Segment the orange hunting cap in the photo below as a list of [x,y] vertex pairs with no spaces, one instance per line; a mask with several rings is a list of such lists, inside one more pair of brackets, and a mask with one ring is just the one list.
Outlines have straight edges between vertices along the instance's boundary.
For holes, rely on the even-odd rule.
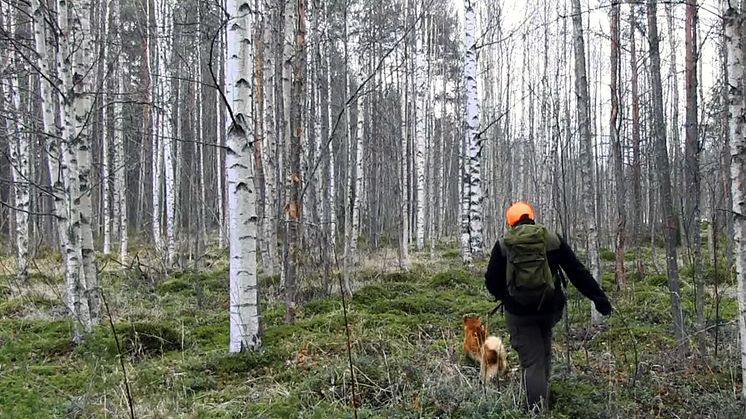
[[526,215],[532,220],[534,220],[534,211],[530,204],[522,201],[514,203],[507,208],[506,213],[506,221],[508,225],[513,226],[520,220],[522,216]]

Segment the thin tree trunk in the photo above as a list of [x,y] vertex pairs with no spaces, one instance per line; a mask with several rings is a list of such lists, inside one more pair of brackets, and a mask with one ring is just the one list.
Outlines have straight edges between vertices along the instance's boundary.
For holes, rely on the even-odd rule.
[[176,190],[174,144],[173,126],[174,122],[174,101],[172,87],[174,73],[172,56],[173,52],[173,7],[172,0],[160,0],[161,6],[159,13],[159,25],[162,29],[159,46],[159,58],[158,63],[160,82],[161,115],[160,116],[161,136],[163,147],[163,168],[165,183],[166,237],[166,261],[169,268],[173,267],[176,261],[175,228],[176,206]]
[[[268,25],[267,16],[269,9],[267,8],[262,10],[261,20],[257,22],[254,35],[255,61],[254,65],[255,101],[255,114],[259,117],[255,118],[254,146],[257,188],[259,195],[257,207],[259,220],[259,229],[264,233],[270,231],[265,225],[267,221],[268,201],[267,196],[268,192],[264,163],[268,158],[264,155],[267,151],[264,139],[267,130],[264,126],[265,118],[264,106],[267,101],[265,97],[266,93],[264,86],[264,52],[269,43],[264,43],[262,39],[264,35],[264,26]],[[271,235],[262,234],[259,245],[263,271],[267,272],[272,270],[269,252]]]
[[98,291],[97,270],[92,229],[92,221],[93,217],[90,178],[92,170],[91,154],[90,115],[92,111],[94,98],[92,78],[89,70],[93,61],[92,43],[90,39],[91,29],[90,22],[91,0],[85,0],[76,5],[76,12],[72,20],[77,43],[74,55],[74,73],[72,77],[74,85],[73,107],[75,126],[76,143],[78,156],[81,247],[84,276],[85,297],[88,301],[88,305],[91,324],[98,320]]
[[[163,152],[163,142],[161,139],[161,121],[163,118],[162,112],[158,111],[154,116],[150,134],[152,143],[151,150],[152,211],[151,216],[152,239],[157,253],[162,254],[164,245],[162,237],[161,218],[162,207],[161,206],[161,198],[163,191],[163,168],[162,164]],[[157,63],[159,63],[160,47],[150,48],[150,28],[154,26],[157,28],[160,5],[159,0],[156,0],[154,8],[155,18],[151,13],[151,8],[147,7],[147,33],[146,44],[148,49],[145,64],[149,72],[149,78],[151,81],[151,86],[147,91],[149,103],[153,103],[155,99],[160,93],[162,73],[161,72],[161,65],[157,64],[157,70],[158,77],[153,84],[153,64],[152,59],[155,58]],[[158,89],[155,95],[153,89]]]
[[349,6],[345,5],[344,28],[344,80],[345,118],[347,153],[347,171],[346,175],[347,183],[345,192],[344,243],[343,265],[344,285],[344,292],[350,296],[352,292],[350,281],[350,275],[352,255],[352,241],[358,239],[352,236],[352,216],[351,211],[353,194],[353,177],[351,156],[352,152],[352,127],[350,113],[350,105],[346,102],[350,99],[349,58],[349,46],[347,10]]
[[[4,92],[6,133],[10,150],[10,160],[13,183],[13,192],[15,203],[15,232],[17,277],[21,284],[25,283],[28,277],[29,255],[29,213],[31,209],[29,192],[31,179],[31,168],[29,152],[29,135],[21,128],[22,124],[15,121],[12,115],[23,115],[22,109],[19,76],[23,70],[20,58],[17,52],[10,54],[9,62],[2,65],[3,71],[7,72],[7,83],[3,88]],[[9,2],[2,4],[3,22],[8,34],[14,38],[13,42],[19,42],[18,28],[19,24],[14,16],[19,12]],[[9,139],[15,137],[15,142]]]
[[[354,187],[353,200],[351,208],[352,226],[352,239],[350,243],[350,253],[355,266],[359,259],[357,242],[360,235],[360,219],[361,205],[363,194],[363,151],[363,140],[365,124],[365,109],[363,95],[359,94],[356,99],[357,117],[355,156],[354,177]],[[358,74],[358,85],[364,81],[363,62],[362,56],[356,59]]]
[[58,134],[62,141],[62,171],[65,175],[64,185],[66,210],[64,216],[58,215],[58,221],[65,224],[65,235],[68,241],[65,250],[65,257],[67,297],[67,304],[73,318],[73,341],[77,343],[82,340],[81,325],[86,332],[91,330],[92,323],[87,300],[84,295],[85,289],[85,278],[83,265],[80,211],[79,163],[76,142],[78,138],[73,118],[75,107],[81,108],[81,99],[76,100],[73,84],[73,58],[69,51],[70,24],[68,19],[69,13],[67,1],[57,0],[58,38],[57,59],[58,75],[62,82],[62,91],[65,95],[60,98],[60,120],[63,125]]
[[625,285],[624,250],[625,240],[626,218],[625,204],[626,200],[626,189],[624,178],[622,147],[618,121],[619,109],[619,80],[620,28],[619,3],[613,3],[611,13],[611,81],[610,85],[611,95],[610,133],[614,156],[614,166],[616,190],[617,218],[617,228],[615,244],[616,262],[615,276],[617,289],[623,289]]
[[698,135],[697,70],[698,53],[697,46],[697,9],[696,0],[688,0],[686,6],[685,44],[686,48],[685,67],[686,91],[686,122],[685,179],[686,191],[685,195],[686,211],[684,219],[686,226],[686,235],[691,238],[689,246],[692,257],[692,273],[695,285],[696,338],[700,353],[704,355],[707,351],[703,334],[705,329],[704,306],[704,287],[701,262],[700,198],[700,166],[699,162],[700,150]]
[[648,0],[647,5],[648,37],[650,56],[650,68],[653,111],[655,151],[660,192],[661,206],[664,219],[666,248],[666,256],[668,280],[672,303],[672,315],[676,340],[680,350],[686,349],[684,325],[678,276],[678,267],[676,245],[676,218],[674,213],[671,189],[670,169],[666,144],[666,132],[663,112],[662,85],[661,80],[659,43],[655,0]]
[[120,20],[121,12],[121,2],[117,2],[114,11],[113,23],[116,33],[116,45],[120,45],[116,62],[117,94],[114,106],[114,163],[115,173],[114,182],[115,216],[119,229],[118,233],[120,248],[119,263],[126,264],[128,252],[128,219],[126,198],[127,194],[127,187],[126,178],[127,164],[125,160],[123,103],[124,97],[124,71],[122,27]]
[[230,331],[229,352],[237,352],[259,349],[261,343],[259,318],[259,299],[256,272],[257,223],[252,142],[253,138],[251,113],[252,95],[251,81],[253,76],[251,67],[253,63],[251,39],[251,14],[244,12],[251,9],[250,1],[242,0],[227,0],[227,10],[230,14],[230,22],[226,25],[228,58],[225,68],[225,88],[231,111],[226,121],[229,125],[226,138],[226,171],[228,187],[228,202],[230,253],[229,266],[230,288]]
[[[586,68],[586,59],[582,23],[582,18],[579,0],[572,0],[573,10],[574,44],[575,58],[575,83],[578,107],[577,111],[581,142],[580,154],[583,198],[583,220],[588,240],[588,255],[590,272],[600,285],[602,281],[598,248],[598,231],[595,205],[596,199],[594,189],[595,182],[593,172],[593,147],[590,129],[590,116],[588,86]],[[594,323],[600,321],[600,315],[592,306],[591,311],[591,319]]]
[[297,208],[293,209],[286,207],[289,203],[289,191],[292,181],[286,173],[287,168],[286,163],[289,157],[289,149],[292,142],[291,119],[292,64],[294,45],[293,39],[294,31],[294,0],[285,0],[283,15],[283,30],[281,38],[282,52],[281,85],[282,104],[281,125],[281,133],[278,150],[278,169],[283,180],[281,188],[278,185],[278,193],[281,189],[280,201],[284,203],[284,221],[283,226],[284,236],[282,241],[283,249],[281,262],[282,266],[281,281],[287,291],[287,282],[288,270],[293,268],[289,266],[290,259],[289,250],[289,238],[290,210],[297,211]]
[[[404,70],[404,83],[401,82],[401,73],[399,77],[400,111],[401,119],[400,129],[401,135],[401,149],[399,165],[400,183],[400,219],[401,223],[400,232],[400,268],[406,271],[411,270],[411,263],[409,257],[409,220],[410,216],[409,193],[408,143],[407,128],[409,123],[407,101],[408,92],[407,85],[407,74]],[[407,59],[406,50],[402,57],[405,63]],[[406,48],[406,42],[403,47]]]
[[425,244],[425,226],[426,196],[425,161],[427,149],[426,140],[426,123],[427,117],[425,113],[425,106],[427,83],[426,79],[425,58],[423,48],[423,28],[421,27],[415,29],[415,51],[414,55],[415,61],[414,78],[415,98],[415,161],[416,183],[416,242],[417,250],[423,251]]
[[483,250],[482,223],[482,199],[480,161],[480,144],[477,135],[479,124],[477,86],[476,72],[477,60],[475,34],[475,19],[473,7],[470,0],[466,1],[465,48],[464,79],[466,100],[465,111],[465,130],[468,161],[467,171],[468,185],[463,186],[468,189],[469,223],[469,247],[470,257],[481,257]]
[[101,17],[103,20],[103,31],[100,37],[104,40],[101,43],[101,59],[104,62],[99,65],[101,108],[101,123],[102,159],[101,163],[102,167],[102,174],[101,179],[102,189],[101,193],[102,207],[103,239],[103,254],[108,255],[111,251],[111,194],[110,185],[111,181],[110,148],[110,139],[108,133],[109,129],[108,118],[108,86],[106,73],[107,69],[110,39],[109,36],[110,29],[109,1],[101,1]]
[[632,210],[634,242],[635,246],[636,269],[639,280],[644,274],[644,267],[642,259],[641,244],[643,209],[642,192],[642,178],[640,156],[640,118],[639,107],[637,51],[636,44],[637,20],[634,5],[630,12],[630,57],[631,79],[631,115],[632,165],[632,178],[633,200]]
[[262,221],[263,231],[267,245],[267,261],[263,266],[264,272],[270,275],[274,275],[278,264],[277,255],[277,230],[275,212],[277,191],[276,170],[276,159],[274,155],[276,148],[275,99],[275,70],[274,51],[269,47],[272,43],[272,23],[269,19],[271,10],[269,1],[265,0],[264,7],[267,18],[263,30],[265,49],[263,55],[264,101],[264,130],[265,152],[261,155],[266,163],[264,173],[266,186],[265,191],[264,214],[266,219]]
[[[732,159],[731,168],[732,194],[734,225],[734,254],[736,270],[738,313],[737,317],[740,340],[742,382],[746,382],[746,199],[746,103],[744,94],[746,87],[744,68],[746,57],[744,50],[746,23],[746,18],[743,13],[730,8],[726,13],[724,19],[728,66],[728,74],[727,85],[729,86],[728,101],[731,154]],[[746,397],[746,386],[742,386],[742,397]]]
[[[197,68],[196,99],[197,102],[196,107],[197,114],[196,123],[197,125],[196,132],[199,142],[199,174],[200,172],[199,191],[200,201],[199,205],[200,241],[206,249],[208,242],[207,222],[206,218],[207,200],[206,188],[207,180],[205,167],[206,151],[204,113],[204,87],[203,60],[202,56],[203,46],[201,42],[196,47]],[[198,5],[198,25],[201,31],[204,25],[204,21],[202,5]]]
[[[43,128],[44,129],[48,168],[50,179],[50,184],[54,203],[53,210],[56,217],[64,217],[66,212],[65,188],[64,181],[67,175],[62,172],[61,157],[60,128],[56,126],[55,115],[55,100],[51,82],[58,76],[57,67],[50,67],[47,39],[45,13],[40,0],[32,0],[32,11],[34,19],[34,33],[38,67],[41,74],[48,76],[41,78],[39,85],[40,90]],[[65,256],[68,243],[64,222],[60,220],[57,224],[57,230],[61,253]]]
[[288,235],[287,240],[289,260],[285,283],[285,297],[286,308],[285,320],[288,324],[295,320],[296,289],[297,275],[301,257],[301,249],[300,242],[302,235],[301,229],[302,203],[300,194],[301,188],[301,140],[303,132],[303,116],[306,63],[305,40],[305,0],[297,0],[295,12],[293,16],[295,35],[295,53],[293,59],[293,76],[291,93],[290,140],[290,166],[288,203],[286,207],[288,222]]

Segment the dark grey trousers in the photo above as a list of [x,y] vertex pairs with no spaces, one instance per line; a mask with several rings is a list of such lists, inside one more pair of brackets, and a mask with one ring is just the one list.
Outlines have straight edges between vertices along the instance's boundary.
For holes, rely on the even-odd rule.
[[561,319],[561,313],[519,316],[506,312],[506,321],[511,345],[518,354],[521,367],[523,371],[523,378],[527,399],[527,407],[531,410],[538,408],[543,410],[548,408],[548,393],[551,363],[552,328]]

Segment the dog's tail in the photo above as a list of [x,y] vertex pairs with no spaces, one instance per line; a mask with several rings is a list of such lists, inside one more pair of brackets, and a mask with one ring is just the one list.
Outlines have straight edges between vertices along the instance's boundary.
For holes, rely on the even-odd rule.
[[505,347],[501,339],[495,336],[489,336],[484,342],[481,349],[482,354],[481,371],[482,380],[486,382],[492,379],[498,372],[502,374],[507,370],[507,355]]

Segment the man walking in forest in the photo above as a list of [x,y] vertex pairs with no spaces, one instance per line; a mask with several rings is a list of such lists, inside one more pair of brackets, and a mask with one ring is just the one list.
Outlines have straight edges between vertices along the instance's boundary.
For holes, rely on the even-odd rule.
[[559,320],[566,302],[566,298],[559,275],[560,268],[565,272],[574,286],[585,296],[594,302],[596,310],[605,316],[612,312],[611,304],[603,291],[563,238],[535,222],[533,208],[526,202],[516,202],[507,209],[505,217],[510,230],[494,246],[485,276],[485,284],[490,293],[503,303],[506,313],[506,321],[512,347],[517,351],[523,372],[528,408],[543,410],[549,407],[548,394],[551,359],[552,328]]

